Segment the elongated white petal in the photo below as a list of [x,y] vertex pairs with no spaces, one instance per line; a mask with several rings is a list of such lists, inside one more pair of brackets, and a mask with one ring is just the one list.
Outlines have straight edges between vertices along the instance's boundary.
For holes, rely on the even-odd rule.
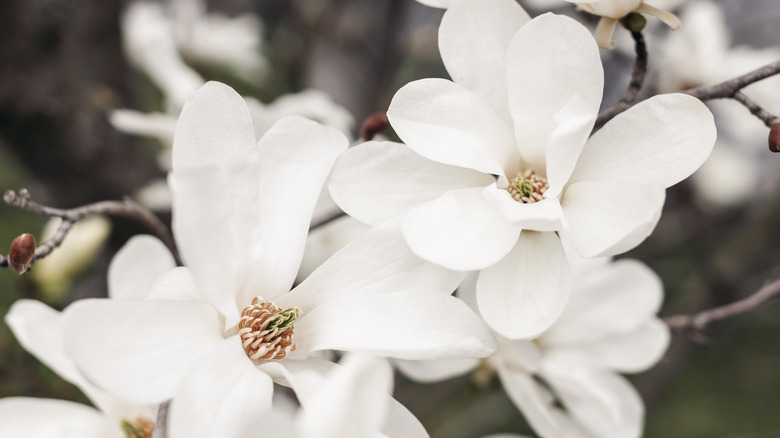
[[513,248],[521,230],[521,226],[508,222],[494,204],[486,199],[482,188],[474,188],[447,192],[435,200],[412,209],[406,216],[404,226],[404,235],[408,244],[415,253],[425,259],[450,269],[463,271],[481,269],[496,263]]
[[509,122],[509,112],[506,88],[506,67],[505,58],[511,37],[531,18],[514,0],[482,0],[478,2],[464,1],[453,4],[444,15],[439,30],[439,47],[442,59],[454,82],[459,84],[481,96],[503,117]]
[[239,435],[243,418],[254,417],[270,409],[273,386],[271,378],[255,366],[245,353],[237,335],[225,340],[217,347],[204,356],[186,373],[171,405],[169,429],[171,438],[209,438],[219,436],[229,437]]
[[251,258],[242,265],[240,291],[237,301],[240,305],[248,304],[256,294],[273,299],[290,290],[300,265],[313,210],[325,180],[337,156],[348,147],[348,139],[337,130],[297,116],[289,116],[277,122],[264,136],[258,144],[262,158],[259,168],[260,178],[258,230],[259,236],[251,236],[262,244],[262,255],[256,259]]
[[479,365],[479,359],[473,358],[454,358],[448,359],[425,360],[421,361],[413,360],[397,360],[393,362],[402,373],[409,378],[418,382],[425,383],[437,382],[466,374],[476,369]]
[[660,218],[665,198],[665,192],[661,187],[649,184],[641,184],[583,181],[571,185],[565,193],[562,205],[569,228],[560,233],[577,251],[582,257],[610,256],[622,253],[633,248],[645,240],[653,231]]
[[547,329],[558,319],[568,299],[570,286],[569,266],[559,237],[552,232],[535,232],[523,231],[513,250],[498,263],[482,271],[477,282],[477,300],[480,312],[487,323],[497,332],[510,339],[527,339],[534,338]]
[[492,334],[477,315],[461,301],[454,297],[439,293],[427,293],[414,290],[371,296],[354,295],[340,300],[333,300],[316,308],[300,318],[295,325],[295,337],[298,347],[294,354],[298,357],[312,351],[329,349],[351,351],[360,351],[382,356],[409,359],[433,359],[451,357],[486,357],[497,350],[497,344]]
[[181,113],[174,138],[172,172],[168,177],[173,194],[173,227],[179,249],[186,265],[190,267],[204,295],[226,318],[228,324],[238,318],[235,297],[239,282],[239,260],[245,260],[261,251],[255,238],[259,212],[257,204],[260,189],[257,169],[259,158],[251,117],[243,99],[228,86],[215,82],[209,82],[198,90],[188,101]]
[[569,17],[547,14],[536,18],[523,27],[513,38],[506,53],[509,97],[517,143],[523,159],[538,173],[546,174],[552,195],[560,193],[569,178],[596,119],[603,91],[603,70],[597,46],[586,28]]
[[190,269],[186,267],[177,267],[161,275],[152,287],[147,298],[151,300],[164,300],[205,301],[195,280]]
[[472,187],[484,187],[496,180],[490,175],[459,167],[444,165],[426,158],[414,152],[406,145],[389,142],[368,142],[349,149],[341,155],[334,166],[329,187],[334,200],[344,211],[362,222],[375,225],[394,217],[404,214],[413,207],[432,200],[449,190]]
[[284,308],[294,306],[304,310],[304,315],[318,306],[327,304],[337,299],[348,299],[353,296],[365,297],[383,295],[400,291],[415,291],[421,293],[436,293],[451,294],[463,278],[463,273],[451,271],[431,264],[413,254],[404,241],[400,227],[400,220],[395,220],[371,229],[340,250],[318,268],[301,284],[292,291],[276,300],[276,304]]
[[362,438],[376,436],[385,418],[393,381],[392,370],[386,361],[361,354],[350,354],[341,361],[340,366],[329,375],[325,384],[312,398],[298,420],[298,428],[302,436],[322,438]]
[[504,189],[498,189],[495,184],[486,188],[483,193],[485,198],[496,206],[501,212],[504,218],[509,222],[518,225],[524,230],[541,231],[556,231],[566,228],[566,223],[560,203],[556,197],[546,198],[538,202],[530,203],[524,203],[514,200],[508,191]]
[[691,96],[680,94],[657,95],[638,104],[611,120],[588,140],[571,178],[572,182],[581,181],[606,181],[622,183],[638,183],[653,184],[665,188],[675,184],[692,174],[709,156],[716,138],[716,131],[712,115],[705,105]]
[[159,403],[173,396],[185,372],[200,357],[221,342],[222,325],[218,315],[210,305],[198,302],[155,300],[140,301],[128,300],[117,301],[94,299],[78,301],[64,310],[64,325],[65,349],[88,379],[97,385],[129,401],[141,404]]
[[108,271],[108,289],[109,297],[121,299],[144,299],[148,294],[153,284],[157,281],[158,277],[167,271],[173,269],[176,265],[170,252],[160,240],[152,236],[144,235],[131,238],[113,258]]
[[561,345],[570,345],[628,333],[654,318],[660,308],[663,297],[663,288],[660,278],[649,268],[637,260],[623,259],[611,263],[589,272],[583,272],[576,280],[570,300],[559,321],[544,334],[540,341],[544,346]]
[[30,438],[106,438],[113,432],[120,432],[109,427],[104,416],[92,407],[68,401],[37,398],[14,397],[0,399],[0,436],[11,438],[21,437]]
[[480,96],[461,86],[444,79],[424,79],[405,84],[394,96],[387,113],[391,125],[401,139],[415,152],[437,162],[476,170],[488,174],[499,175],[518,171],[519,159],[510,125]]

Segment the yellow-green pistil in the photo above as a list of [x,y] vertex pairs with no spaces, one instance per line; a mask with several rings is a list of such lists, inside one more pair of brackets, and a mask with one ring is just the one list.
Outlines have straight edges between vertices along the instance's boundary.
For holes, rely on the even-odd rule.
[[536,175],[534,171],[529,169],[518,174],[514,180],[510,184],[507,190],[515,201],[525,203],[534,203],[543,200],[543,195],[549,188],[546,178]]

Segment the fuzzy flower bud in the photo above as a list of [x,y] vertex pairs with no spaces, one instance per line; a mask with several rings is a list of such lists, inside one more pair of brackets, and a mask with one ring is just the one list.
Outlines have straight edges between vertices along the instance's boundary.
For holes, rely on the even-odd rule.
[[36,242],[33,235],[25,233],[15,238],[11,245],[9,252],[9,266],[20,275],[25,273],[29,268],[35,254]]
[[768,139],[768,143],[770,151],[775,152],[775,153],[780,152],[780,123],[774,123],[771,128]]

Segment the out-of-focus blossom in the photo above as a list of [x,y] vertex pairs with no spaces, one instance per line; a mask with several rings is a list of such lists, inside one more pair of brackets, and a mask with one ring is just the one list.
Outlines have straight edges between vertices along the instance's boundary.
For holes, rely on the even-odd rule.
[[674,14],[658,8],[642,0],[599,0],[591,2],[579,0],[565,0],[569,2],[576,4],[579,9],[595,15],[601,16],[595,32],[595,38],[600,48],[611,49],[615,48],[616,44],[612,39],[612,35],[619,20],[625,17],[631,13],[644,13],[656,16],[662,21],[674,30],[680,29],[680,21]]
[[480,311],[493,329],[511,339],[536,337],[553,323],[565,306],[569,290],[568,266],[559,236],[570,242],[583,257],[610,256],[630,250],[650,235],[661,215],[666,189],[690,175],[708,157],[716,136],[711,114],[701,102],[687,95],[663,95],[647,99],[611,120],[589,139],[602,97],[603,73],[597,47],[584,27],[568,17],[547,14],[531,20],[513,0],[487,0],[458,2],[445,12],[440,28],[439,43],[443,61],[454,81],[427,78],[407,84],[394,95],[387,116],[405,145],[386,142],[369,142],[346,151],[335,165],[330,187],[333,198],[350,216],[372,225],[403,215],[405,240],[419,257],[453,270],[480,270],[477,292]]
[[[111,227],[110,221],[102,216],[92,216],[76,223],[71,228],[60,246],[48,256],[36,262],[30,272],[34,281],[51,300],[58,301],[62,293],[69,289],[74,280],[92,264],[103,246],[110,233]],[[61,222],[60,218],[53,218],[47,222],[42,233],[41,244],[54,236]]]
[[[127,436],[150,438],[156,414],[152,406],[128,403],[100,389],[82,376],[76,364],[65,352],[63,333],[64,325],[61,313],[40,302],[32,300],[20,300],[13,305],[6,316],[5,321],[22,346],[61,377],[79,388],[98,409],[67,401],[19,397],[0,399],[0,436],[7,437],[70,438],[113,438]],[[143,299],[161,273],[175,266],[172,257],[163,244],[150,236],[141,236],[131,239],[112,261],[109,270],[109,296],[115,299]],[[134,436],[127,433],[132,430],[138,433]]]
[[[497,354],[488,359],[487,366],[496,370],[509,396],[522,412],[535,431],[545,438],[634,438],[642,434],[644,408],[640,397],[627,380],[618,374],[640,372],[657,363],[667,348],[670,336],[667,326],[655,316],[662,302],[662,286],[659,278],[643,264],[627,259],[611,262],[603,259],[574,262],[574,286],[571,299],[560,319],[546,332],[533,341],[513,341],[499,336],[500,348]],[[429,382],[464,374],[477,368],[480,363],[476,360],[440,361],[397,361],[401,370],[418,381]],[[466,282],[460,291],[467,302],[473,302],[473,283]]]
[[[412,254],[403,242],[399,223],[390,222],[367,232],[338,252],[294,289],[290,290],[298,270],[313,208],[336,156],[348,147],[347,138],[338,131],[294,115],[280,120],[257,142],[250,114],[243,99],[226,85],[210,82],[198,91],[185,106],[177,127],[173,151],[173,170],[169,179],[174,194],[173,227],[186,267],[171,270],[152,287],[151,298],[143,301],[83,300],[66,309],[67,348],[89,379],[137,403],[156,403],[172,398],[170,424],[172,437],[230,436],[238,431],[240,419],[269,409],[273,381],[291,386],[302,399],[311,379],[329,369],[331,363],[309,356],[313,352],[328,350],[362,351],[399,358],[484,357],[496,350],[495,338],[474,313],[450,293],[464,276],[430,264]],[[406,419],[414,437],[422,430],[418,422]],[[178,299],[159,299],[173,292]]]

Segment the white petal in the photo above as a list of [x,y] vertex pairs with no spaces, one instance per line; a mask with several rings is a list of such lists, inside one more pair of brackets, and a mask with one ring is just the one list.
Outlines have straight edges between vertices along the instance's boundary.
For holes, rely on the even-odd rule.
[[580,425],[594,436],[608,438],[641,437],[644,419],[644,406],[638,393],[624,377],[605,370],[564,367],[553,369],[551,365],[542,375],[554,389],[569,413]]
[[570,285],[569,269],[567,260],[559,238],[555,233],[523,231],[513,250],[497,264],[482,271],[477,282],[477,298],[480,312],[487,323],[497,332],[510,339],[529,339],[537,336],[548,328],[557,320],[568,300]]
[[277,305],[284,308],[294,306],[304,310],[304,315],[318,306],[326,304],[336,299],[347,299],[352,296],[371,296],[387,294],[403,290],[412,290],[421,293],[437,292],[447,294],[451,294],[463,278],[463,273],[451,271],[431,264],[414,255],[403,240],[399,220],[394,220],[372,229],[358,237],[335,254],[310,275],[306,280],[292,291],[276,300]]
[[290,290],[300,265],[313,210],[325,180],[337,156],[348,147],[348,139],[337,130],[297,116],[289,116],[276,123],[260,141],[259,147],[262,158],[259,168],[260,180],[258,230],[263,254],[253,263],[244,263],[238,301],[239,305],[248,304],[256,294],[272,299]]
[[571,173],[596,119],[603,91],[603,70],[597,46],[586,28],[569,17],[546,14],[532,20],[513,37],[507,52],[507,66],[509,103],[514,121],[514,133],[523,159],[538,173],[545,172],[550,186],[551,194],[559,194]]
[[407,377],[417,382],[424,383],[430,383],[448,379],[467,374],[476,369],[479,365],[479,359],[471,358],[454,358],[452,359],[444,359],[417,361],[415,360],[395,360],[394,363],[401,373]]
[[509,110],[507,101],[505,56],[510,39],[531,18],[514,0],[482,0],[478,2],[464,1],[452,5],[444,15],[439,28],[439,48],[443,62],[454,82],[459,84],[481,96],[503,117],[509,122]]
[[189,268],[183,267],[177,267],[161,275],[152,287],[147,298],[150,300],[166,300],[205,301],[196,282]]
[[0,436],[11,438],[23,437],[28,438],[106,438],[112,431],[103,415],[93,408],[81,404],[60,400],[19,397],[0,398]]
[[484,173],[498,175],[516,172],[519,159],[510,125],[480,96],[459,85],[444,79],[423,79],[406,84],[394,96],[387,112],[388,119],[399,137],[415,152],[437,162],[476,170]]
[[259,185],[257,170],[259,159],[251,117],[244,101],[235,91],[223,84],[210,82],[198,90],[187,102],[178,121],[173,146],[173,172],[168,176],[173,195],[173,228],[180,251],[186,265],[190,267],[205,296],[226,318],[228,324],[238,318],[235,300],[238,283],[239,260],[244,260],[259,250],[252,247],[258,243],[251,238],[256,227],[259,213],[257,204]]
[[338,251],[354,240],[368,231],[371,227],[358,221],[351,217],[345,216],[334,220],[315,229],[311,230],[308,236],[301,263],[296,280],[299,284],[315,270]]
[[521,230],[520,226],[508,222],[494,204],[486,199],[482,188],[473,188],[447,192],[435,200],[412,209],[406,216],[404,226],[404,235],[408,244],[415,253],[425,259],[450,269],[463,271],[481,269],[496,263],[508,253],[515,244]]
[[131,238],[117,253],[112,260],[108,270],[108,292],[110,298],[121,299],[145,299],[158,277],[167,271],[173,269],[176,265],[170,252],[160,240],[152,236],[142,235]]
[[451,357],[485,357],[496,351],[497,344],[491,332],[473,312],[463,302],[452,296],[439,293],[429,293],[413,290],[380,295],[366,296],[355,295],[323,304],[301,317],[295,324],[295,337],[298,349],[293,353],[297,355],[319,350],[332,350],[360,351],[382,356],[406,359],[431,359]]
[[237,335],[222,341],[221,345],[203,357],[186,373],[171,405],[170,418],[170,437],[175,438],[207,438],[219,436],[229,437],[238,435],[241,430],[241,419],[249,417],[254,417],[270,409],[273,386],[271,378],[265,373],[257,368],[245,353]]
[[644,371],[657,363],[663,356],[669,344],[670,334],[668,326],[658,319],[651,319],[638,326],[635,330],[585,342],[574,344],[555,346],[545,346],[545,355],[552,360],[564,361],[579,366],[583,366],[604,368],[626,373],[632,373]]
[[582,257],[610,256],[622,253],[633,248],[642,242],[652,233],[661,215],[665,199],[665,191],[659,186],[648,184],[639,184],[608,182],[585,181],[575,183],[567,188],[562,201],[563,209],[569,228],[560,233],[577,251]]
[[581,155],[571,181],[607,181],[623,183],[647,183],[666,188],[684,179],[694,172],[709,156],[716,138],[716,131],[712,115],[703,103],[691,96],[679,94],[655,95],[615,117],[589,139]]
[[172,397],[185,372],[202,355],[221,342],[222,325],[218,315],[210,305],[198,302],[155,300],[140,301],[126,300],[118,301],[94,299],[77,301],[64,311],[64,332],[66,352],[71,356],[88,379],[97,385],[129,401],[141,404],[158,403]]
[[309,402],[299,419],[298,428],[303,436],[322,438],[362,438],[375,436],[381,427],[386,413],[393,382],[392,369],[386,361],[360,354],[351,354],[344,358],[337,369],[329,375],[327,381]]
[[576,278],[569,303],[559,320],[540,340],[544,345],[569,345],[627,333],[632,331],[653,318],[660,308],[663,297],[663,288],[660,278],[649,268],[637,260],[623,259],[611,263],[589,272],[585,273]]
[[406,145],[389,142],[368,142],[349,149],[341,155],[334,166],[329,187],[334,200],[344,211],[362,222],[375,225],[394,217],[404,214],[413,207],[435,199],[449,190],[472,187],[483,187],[493,183],[495,179],[490,175],[463,168],[445,165],[427,159],[414,152]]
[[494,184],[484,189],[484,195],[486,199],[492,203],[502,212],[503,216],[508,222],[516,224],[525,230],[542,231],[557,231],[566,228],[566,223],[561,206],[557,198],[546,198],[538,202],[532,203],[524,203],[515,201],[507,190],[498,188]]
[[176,118],[170,114],[158,113],[145,113],[133,110],[125,109],[118,109],[109,112],[109,120],[113,127],[122,132],[126,133],[155,138],[166,146],[172,145],[176,122]]

